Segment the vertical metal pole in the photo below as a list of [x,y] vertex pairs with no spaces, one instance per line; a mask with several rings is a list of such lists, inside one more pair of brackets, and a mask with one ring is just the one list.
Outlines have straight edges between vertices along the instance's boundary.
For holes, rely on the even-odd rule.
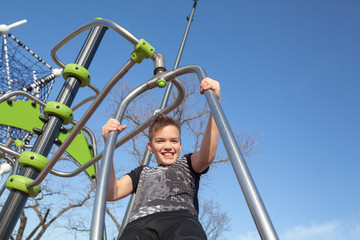
[[[197,3],[197,0],[194,0],[194,2],[192,10],[190,14],[187,18],[188,23],[180,46],[177,57],[174,64],[173,70],[177,68],[178,68],[182,54],[186,41],[191,24],[193,20],[193,18],[195,11]],[[168,103],[169,98],[172,87],[172,83],[170,82],[169,82],[166,89],[162,102],[160,109],[164,109]]]
[[218,127],[225,147],[240,185],[260,235],[263,240],[277,240],[278,237],[263,203],[259,193],[248,169],[245,161],[238,146],[235,138],[219,102],[213,92],[206,91],[205,95],[210,108],[211,112]]
[[[11,190],[6,202],[5,203],[0,214],[0,239],[9,239],[24,207],[29,196],[25,193],[15,190]],[[59,117],[50,115],[47,123],[44,125],[42,134],[37,139],[32,149],[32,151],[40,154],[44,156],[48,156],[54,141],[58,134],[60,127],[62,126],[63,120]],[[106,27],[94,27],[90,32],[75,62],[75,63],[88,68],[106,30]],[[57,101],[70,107],[74,99],[80,86],[80,81],[73,77],[68,77],[65,82],[61,91],[58,96]],[[39,171],[32,167],[24,166],[21,170],[20,175],[33,179],[34,179],[39,175]]]
[[[278,237],[263,203],[259,193],[253,180],[246,163],[241,153],[240,147],[238,145],[220,104],[214,92],[211,90],[204,93],[211,112],[218,127],[222,140],[232,164],[233,168],[250,210],[261,238],[265,240],[277,240]],[[207,76],[204,70],[200,66],[187,66],[174,70],[175,74],[168,73],[171,78],[187,73],[196,72],[200,82]]]
[[[119,133],[116,131],[109,134],[106,140],[105,146],[98,179],[98,183],[95,195],[91,227],[90,236],[90,240],[97,240],[101,239],[101,234],[102,234],[105,221],[106,199],[107,199],[108,187],[110,171],[112,163],[116,140]],[[134,98],[138,96],[142,93],[150,89],[148,84],[145,83],[134,90],[127,95],[119,105],[114,117],[116,119],[120,122],[122,122],[125,111],[130,102],[134,100]]]
[[[187,18],[188,23],[187,24],[182,40],[180,47],[178,51],[177,57],[175,61],[173,69],[175,69],[178,67],[184,48],[189,31],[192,22],[196,7],[197,3],[197,0],[194,0],[194,3],[190,14]],[[129,220],[131,210],[133,206],[136,194],[134,192],[130,198],[122,223],[120,228],[119,235],[119,237],[122,233]],[[172,87],[172,83],[168,82],[166,90],[164,94],[160,108],[160,110],[164,109],[167,105],[169,100],[170,94]],[[142,161],[141,165],[149,165],[149,163],[151,159],[151,155],[148,149],[146,148]]]
[[[265,240],[277,240],[278,237],[263,203],[259,193],[248,169],[245,161],[231,129],[220,104],[214,92],[212,91],[206,91],[205,94],[206,99],[212,114],[217,125],[223,142],[242,190],[252,215],[261,238]],[[207,76],[204,71],[197,74],[200,80]]]

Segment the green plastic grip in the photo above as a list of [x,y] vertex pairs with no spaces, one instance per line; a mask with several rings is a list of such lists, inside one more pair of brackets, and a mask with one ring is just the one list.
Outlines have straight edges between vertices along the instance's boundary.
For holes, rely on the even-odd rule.
[[63,78],[66,79],[70,76],[74,77],[80,80],[81,84],[80,87],[84,87],[87,86],[90,82],[90,75],[87,69],[80,65],[76,64],[72,63],[74,64],[67,64],[63,71]]
[[18,160],[19,165],[22,166],[30,166],[40,171],[42,171],[45,167],[46,165],[49,161],[49,159],[37,153],[29,151],[26,151],[22,152]]
[[40,185],[38,185],[31,187],[27,188],[26,185],[28,183],[33,181],[33,179],[29,178],[19,175],[12,175],[7,179],[6,183],[6,187],[10,190],[14,189],[25,193],[29,195],[29,196],[33,198],[37,196],[40,193],[41,189]]
[[54,115],[60,117],[65,125],[70,123],[73,119],[73,112],[69,107],[64,104],[57,102],[53,102],[48,102],[46,106],[43,111],[46,118],[47,117],[50,115]]

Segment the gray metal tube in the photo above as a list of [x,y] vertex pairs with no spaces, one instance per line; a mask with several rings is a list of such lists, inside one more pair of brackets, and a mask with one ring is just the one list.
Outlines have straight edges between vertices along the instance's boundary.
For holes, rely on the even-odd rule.
[[225,147],[232,164],[234,170],[241,187],[246,200],[256,225],[262,239],[272,240],[274,239],[278,239],[277,235],[262,201],[258,191],[253,180],[234,136],[218,100],[216,96],[213,92],[207,91],[205,95],[210,108],[211,112],[218,127]]
[[[173,68],[174,70],[178,67],[184,48],[186,42],[190,27],[192,22],[196,7],[197,3],[197,0],[194,0],[194,3],[190,14],[188,18],[187,19],[188,23],[185,30],[178,52]],[[133,206],[136,193],[134,193],[131,197],[122,222],[119,233],[119,237],[121,235],[123,231],[129,220],[131,210]],[[161,103],[160,110],[163,109],[167,106],[172,88],[172,82],[169,82],[166,89]],[[148,149],[146,148],[145,150],[143,159],[141,165],[149,165],[151,158],[151,154],[150,154]]]
[[79,28],[67,36],[54,47],[51,51],[51,56],[53,60],[59,67],[64,68],[65,68],[65,64],[62,63],[57,57],[56,52],[63,46],[72,39],[83,32],[91,28],[98,26],[105,26],[112,29],[118,33],[132,44],[136,46],[139,42],[139,41],[136,37],[124,28],[116,23],[106,19],[98,19],[100,20],[95,20],[88,23]]
[[[192,22],[196,7],[197,3],[197,0],[194,0],[194,4],[191,12],[189,17],[187,19],[188,23],[186,27],[180,47],[173,67],[173,70],[177,68],[178,68],[180,61],[184,48],[187,38],[190,28]],[[164,95],[160,109],[162,109],[167,105],[170,94],[172,88],[172,84],[170,83],[169,83],[166,89],[166,91]]]
[[[103,232],[105,221],[105,215],[106,203],[108,188],[109,175],[115,147],[115,142],[119,132],[113,132],[108,135],[106,142],[97,185],[94,203],[92,219],[91,227],[90,238],[94,240],[100,239]],[[154,78],[145,83],[141,85],[126,96],[120,104],[116,113],[114,117],[121,122],[124,114],[127,107],[131,101],[142,93],[152,88],[156,87],[157,79]],[[184,90],[180,82],[175,80],[179,91],[178,101],[177,101],[166,109],[173,109],[183,101],[184,95]],[[151,119],[142,124],[147,126],[151,123]]]
[[[215,94],[211,91],[206,91],[205,94],[209,107],[220,132],[220,134],[236,175],[256,225],[262,239],[270,239],[268,240],[278,239],[277,235],[267,212],[257,189],[245,162],[235,138],[229,125],[219,102]],[[196,73],[200,81],[207,76],[204,70],[199,65],[188,65],[171,71],[160,74],[157,78],[171,79],[187,73]]]
[[[119,133],[117,131],[109,134],[106,141],[105,146],[104,153],[100,168],[100,172],[98,178],[94,203],[92,219],[90,235],[90,239],[97,240],[102,238],[102,234],[104,230],[105,222],[105,213],[107,197],[109,177],[114,152],[114,148],[117,137]],[[144,84],[139,87],[127,95],[122,102],[119,107],[114,117],[115,118],[122,122],[123,117],[126,108],[131,101],[136,97],[142,93],[149,89],[148,85]]]
[[[215,94],[211,91],[206,91],[205,94],[209,107],[220,132],[220,134],[236,175],[256,225],[262,239],[272,240],[278,238],[274,228],[257,189],[245,162],[238,145],[219,102]],[[207,76],[205,72],[200,66],[188,66],[179,71],[189,71],[192,67],[194,72],[196,72],[200,80]]]
[[[114,148],[117,137],[119,133],[117,131],[109,134],[106,141],[105,146],[104,153],[100,168],[100,172],[98,178],[94,203],[92,219],[90,235],[90,239],[95,240],[101,239],[105,224],[105,213],[107,197],[109,177],[114,152]],[[149,89],[147,84],[143,84],[125,97],[119,107],[114,117],[121,122],[126,108],[131,101],[136,97],[142,93]]]
[[80,102],[75,106],[71,108],[73,112],[79,108],[83,105],[95,99],[96,99],[97,96],[100,92],[95,86],[90,83],[89,83],[87,87],[88,87],[95,92],[95,95],[89,97],[85,99]]

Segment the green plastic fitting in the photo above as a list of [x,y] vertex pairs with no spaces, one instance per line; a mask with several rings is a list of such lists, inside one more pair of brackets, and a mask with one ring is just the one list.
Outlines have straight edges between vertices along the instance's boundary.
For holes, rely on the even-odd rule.
[[160,88],[164,88],[167,84],[166,80],[162,79],[158,79],[160,80],[157,80],[157,86]]
[[29,151],[25,151],[23,152],[22,152],[18,160],[19,165],[22,166],[29,166],[34,168],[40,171],[42,171],[45,167],[49,161],[49,159],[44,156],[34,152]]
[[54,115],[60,117],[65,125],[70,123],[73,119],[73,112],[69,107],[64,104],[58,102],[52,101],[54,102],[48,102],[46,106],[43,111],[46,118],[47,117],[50,115]]
[[19,175],[10,175],[6,182],[6,186],[9,190],[13,190],[14,189],[23,192],[27,194],[31,197],[33,198],[37,196],[40,193],[41,189],[40,185],[38,185],[28,188],[27,189],[26,184],[33,181],[33,179],[29,178]]
[[20,145],[22,149],[25,145],[25,142],[22,141],[18,139],[16,140],[15,140],[14,144],[16,147],[17,149]]
[[74,64],[68,64],[63,71],[63,78],[66,79],[70,76],[79,79],[81,83],[80,87],[84,87],[88,85],[90,82],[90,75],[87,69],[80,65],[76,64],[72,63]]
[[155,51],[154,47],[153,47],[143,39],[140,39],[139,43],[135,46],[135,50],[131,53],[131,59],[132,59],[137,63],[141,63],[145,57],[147,59],[152,57]]

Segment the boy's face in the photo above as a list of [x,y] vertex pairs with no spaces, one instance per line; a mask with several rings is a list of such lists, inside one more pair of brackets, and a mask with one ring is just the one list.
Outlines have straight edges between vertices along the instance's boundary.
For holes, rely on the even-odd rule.
[[154,132],[153,139],[148,142],[148,148],[150,152],[154,154],[158,165],[170,165],[174,163],[178,158],[180,154],[181,150],[181,146],[180,133],[177,127],[172,125],[168,125]]

